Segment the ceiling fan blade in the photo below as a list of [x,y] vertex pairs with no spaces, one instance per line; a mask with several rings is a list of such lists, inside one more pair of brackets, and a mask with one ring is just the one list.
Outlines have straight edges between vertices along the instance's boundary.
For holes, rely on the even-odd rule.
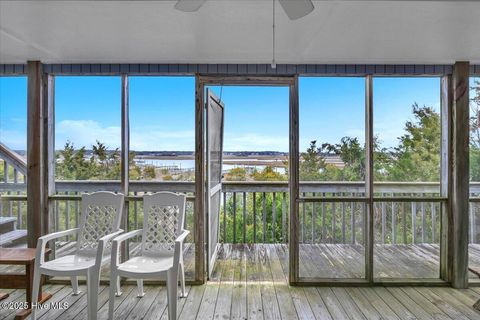
[[201,6],[205,3],[206,0],[178,0],[176,4],[175,5],[175,9],[185,12],[195,12],[199,10]]
[[307,15],[314,10],[314,6],[311,0],[278,0],[287,15],[291,20],[295,20],[303,17]]

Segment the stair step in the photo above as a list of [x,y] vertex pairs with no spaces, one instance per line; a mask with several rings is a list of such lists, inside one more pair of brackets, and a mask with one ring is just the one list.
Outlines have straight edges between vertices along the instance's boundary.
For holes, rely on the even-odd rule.
[[2,233],[0,236],[0,246],[6,247],[8,246],[17,244],[25,241],[27,236],[27,230],[21,229],[17,229],[19,230],[8,231],[10,232]]
[[0,217],[0,225],[7,224],[13,222],[14,222],[18,219],[15,217]]
[[4,234],[8,232],[13,231],[16,229],[16,224],[17,218],[13,217],[0,217],[0,234]]

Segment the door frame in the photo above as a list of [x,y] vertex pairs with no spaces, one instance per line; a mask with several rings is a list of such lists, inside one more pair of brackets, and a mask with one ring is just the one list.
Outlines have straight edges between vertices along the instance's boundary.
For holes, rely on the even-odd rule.
[[195,193],[194,216],[195,262],[195,282],[201,284],[205,283],[207,279],[207,260],[206,214],[206,204],[205,200],[206,188],[205,164],[206,159],[205,122],[205,87],[211,85],[236,86],[282,86],[289,87],[289,180],[290,202],[289,253],[289,282],[293,284],[298,280],[298,232],[297,227],[298,207],[297,203],[299,186],[298,169],[299,152],[298,145],[299,128],[298,121],[298,76],[220,76],[210,76],[195,74],[195,81]]

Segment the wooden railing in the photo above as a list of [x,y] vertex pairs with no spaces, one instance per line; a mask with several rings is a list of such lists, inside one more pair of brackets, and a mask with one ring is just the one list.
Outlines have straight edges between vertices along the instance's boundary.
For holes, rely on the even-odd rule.
[[12,150],[10,149],[0,142],[0,168],[2,169],[2,173],[0,176],[0,194],[2,198],[0,202],[0,216],[7,217],[17,217],[16,226],[17,229],[26,229],[26,199],[22,199],[20,198],[26,194],[26,163],[25,159]]
[[[283,243],[288,241],[289,197],[287,182],[224,182],[220,218],[220,241],[231,243]],[[418,243],[438,243],[440,239],[440,221],[442,204],[447,200],[439,197],[439,183],[413,183],[381,182],[374,185],[374,214],[375,239],[377,243],[403,244]],[[365,233],[366,199],[364,193],[364,183],[356,182],[302,182],[300,186],[299,235],[301,243],[364,243]],[[52,196],[51,231],[57,231],[75,227],[78,223],[81,193],[102,190],[121,191],[120,181],[56,181],[56,194]],[[193,230],[193,218],[194,182],[143,182],[131,181],[129,187],[131,192],[127,197],[128,210],[127,229],[140,228],[143,220],[141,197],[144,192],[152,192],[164,190],[187,193],[189,204],[187,210],[186,228]],[[6,180],[0,184],[2,195],[2,215],[9,215],[8,208],[12,206],[12,215],[20,213],[22,224],[25,220],[26,204],[26,186],[24,182]],[[480,207],[480,183],[471,183],[470,237],[471,243],[480,243],[476,223],[480,218],[476,217]]]

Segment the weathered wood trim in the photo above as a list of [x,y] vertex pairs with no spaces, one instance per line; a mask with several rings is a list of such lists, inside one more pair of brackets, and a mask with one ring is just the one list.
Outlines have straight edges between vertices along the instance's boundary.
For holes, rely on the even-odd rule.
[[[134,75],[194,75],[198,73],[206,75],[287,75],[342,76],[364,76],[369,74],[377,76],[388,76],[392,75],[399,76],[442,76],[452,74],[452,64],[412,64],[408,65],[402,64],[278,64],[276,69],[272,69],[269,64],[151,64],[145,63],[143,64],[44,64],[44,71],[51,74],[60,75],[119,75],[123,74]],[[27,64],[0,64],[0,75],[27,75]],[[471,65],[470,70],[471,76],[480,75],[480,65]]]
[[121,190],[124,195],[127,196],[129,191],[129,161],[130,139],[129,112],[129,81],[128,76],[124,74],[121,78],[121,118],[122,124],[121,135]]
[[2,143],[1,141],[0,143],[0,155],[1,159],[6,160],[7,163],[20,173],[24,175],[28,174],[27,173],[27,170],[26,159],[25,159]]
[[204,139],[205,131],[204,124],[205,120],[204,115],[204,86],[197,74],[195,82],[195,170],[195,189],[194,222],[195,260],[195,281],[202,283],[204,283],[206,279],[205,269],[206,265],[205,254],[205,230],[204,226],[205,218],[205,168]]
[[[120,178],[121,182],[121,191],[125,196],[129,196],[129,159],[130,137],[129,114],[129,80],[127,74],[122,74],[121,79],[121,157],[121,168],[120,172],[121,176]],[[124,205],[123,217],[121,217],[121,228],[124,230],[129,231],[130,228],[129,223],[129,205],[127,201]],[[122,254],[121,261],[126,261],[129,257],[128,243],[122,243],[121,248]]]
[[44,162],[43,153],[44,148],[43,144],[44,140],[43,131],[43,111],[44,105],[43,88],[42,65],[40,61],[28,61],[28,83],[27,106],[27,190],[28,197],[27,204],[27,227],[28,233],[27,237],[28,247],[35,248],[37,243],[37,239],[42,235],[42,212],[44,208],[44,195],[45,189],[43,170],[44,170],[43,163]]
[[[54,102],[54,89],[55,87],[54,76],[46,74],[45,73],[43,83],[43,98],[44,96],[43,119],[43,173],[44,177],[43,182],[43,195],[42,226],[42,235],[50,233],[50,220],[52,208],[53,207],[49,197],[55,194],[55,140],[54,125],[55,121]],[[29,192],[27,196],[31,196]]]
[[294,77],[294,82],[290,85],[289,104],[289,157],[289,185],[290,197],[289,238],[289,283],[294,284],[298,282],[299,278],[299,225],[298,221],[299,205],[297,201],[299,197],[299,111],[298,77]]
[[440,109],[441,119],[441,169],[440,196],[448,198],[447,202],[442,204],[441,209],[441,215],[440,254],[440,278],[446,281],[450,281],[449,268],[449,261],[451,261],[451,256],[449,257],[452,251],[449,242],[449,227],[452,223],[451,216],[451,201],[448,196],[451,196],[451,176],[452,164],[451,160],[452,136],[452,88],[452,81],[451,76],[444,76],[441,80],[441,105]]
[[0,76],[24,76],[28,74],[27,70],[28,68],[27,64],[0,64]]
[[373,141],[374,137],[373,132],[373,81],[372,76],[366,76],[365,81],[365,130],[366,152],[366,164],[367,168],[365,178],[365,195],[368,199],[367,205],[366,216],[364,220],[365,226],[365,246],[367,251],[365,254],[365,270],[366,280],[372,283],[374,279],[374,226],[373,213],[374,197],[373,199],[374,192],[373,188],[374,186],[373,181],[374,179],[373,174],[374,170],[373,165],[373,156],[374,148]]
[[452,78],[453,82],[453,96],[452,119],[453,124],[452,157],[452,175],[451,206],[452,221],[453,225],[449,229],[449,241],[452,245],[451,276],[451,282],[453,287],[458,288],[466,288],[468,285],[468,229],[469,221],[468,217],[469,207],[469,138],[469,62],[456,62],[454,66]]

